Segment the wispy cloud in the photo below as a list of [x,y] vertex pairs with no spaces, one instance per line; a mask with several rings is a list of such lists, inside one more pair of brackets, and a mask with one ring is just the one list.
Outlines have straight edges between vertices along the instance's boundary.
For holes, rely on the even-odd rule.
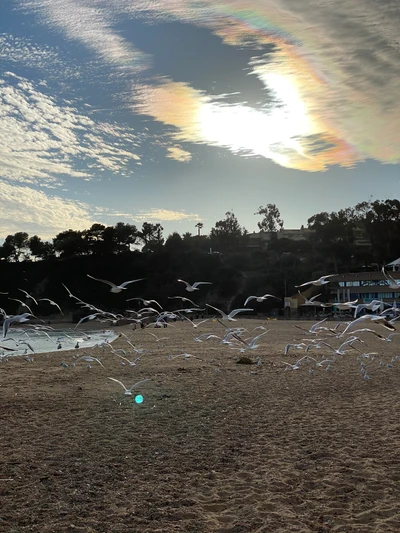
[[43,238],[52,238],[58,233],[67,229],[82,230],[90,227],[96,220],[91,211],[91,207],[84,203],[49,195],[42,191],[25,186],[11,184],[3,181],[0,186],[0,217],[1,237],[20,231],[25,231],[32,235],[37,234]]
[[148,211],[141,211],[133,215],[132,215],[135,220],[140,221],[154,222],[171,221],[179,221],[192,220],[197,221],[202,219],[199,215],[191,213],[186,213],[182,211],[177,211],[169,210],[161,208],[155,208]]
[[137,138],[127,126],[97,122],[80,113],[76,108],[64,102],[57,102],[55,98],[44,93],[41,87],[24,78],[10,74],[0,80],[0,103],[1,107],[0,122],[0,166],[3,177],[23,182],[51,182],[63,175],[89,179],[93,176],[95,171],[107,170],[122,173],[141,158],[135,151],[137,144]]

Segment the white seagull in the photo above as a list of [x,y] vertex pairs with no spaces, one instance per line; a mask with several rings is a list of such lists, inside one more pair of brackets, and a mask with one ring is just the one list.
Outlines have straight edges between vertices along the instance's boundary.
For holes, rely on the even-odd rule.
[[129,389],[120,381],[114,378],[111,377],[107,378],[117,383],[122,386],[125,392],[124,393],[125,395],[130,396],[132,395],[132,390],[137,386],[142,383],[149,381],[151,380],[149,379],[147,379],[137,382],[130,387]]
[[95,280],[109,285],[111,288],[110,292],[115,293],[119,293],[123,290],[127,288],[126,286],[132,283],[133,283],[140,281],[145,279],[143,278],[137,279],[124,282],[122,284],[118,285],[114,284],[114,283],[107,280],[96,278],[88,274],[87,275],[88,277]]
[[37,300],[31,295],[26,291],[22,289],[18,288],[17,290],[18,290],[22,292],[26,295],[26,297],[30,299],[37,305],[38,305]]
[[251,300],[256,299],[257,302],[260,303],[268,299],[269,298],[274,298],[278,300],[280,300],[280,298],[270,294],[266,294],[262,296],[249,296],[246,300],[244,304],[245,307]]
[[309,281],[297,286],[294,287],[298,288],[303,287],[308,285],[321,286],[329,283],[330,281],[328,278],[336,276],[336,274],[332,274],[334,275],[326,275],[322,276],[316,280]]
[[152,299],[149,300],[138,297],[134,298],[131,298],[126,300],[126,302],[132,301],[134,300],[138,300],[142,302],[144,306],[148,307],[153,303],[159,306],[161,310],[163,309],[162,307],[156,300]]
[[253,309],[245,308],[241,308],[232,310],[229,314],[227,314],[221,310],[211,305],[207,304],[205,305],[209,307],[221,314],[222,318],[222,320],[236,321],[235,316],[241,312],[254,311]]
[[22,323],[23,323],[29,320],[28,316],[29,317],[34,317],[34,315],[30,313],[24,313],[22,314],[13,316],[5,319],[3,325],[3,338],[5,338],[10,325],[15,322]]
[[13,298],[9,298],[9,300],[17,301],[19,303],[24,307],[28,309],[29,313],[32,314],[32,311],[28,305],[22,301],[18,299]]
[[396,281],[390,274],[386,272],[384,267],[382,267],[382,272],[387,282],[389,287],[394,290],[400,290],[400,286]]
[[64,315],[64,314],[60,307],[57,303],[50,299],[46,298],[40,298],[42,299],[38,299],[38,301],[45,301],[49,302],[49,304],[54,306],[58,308],[61,314]]
[[176,281],[184,283],[186,286],[186,290],[189,292],[195,292],[193,291],[199,290],[198,287],[200,285],[209,284],[213,284],[210,282],[196,282],[192,284],[192,285],[185,281],[180,279],[179,279]]

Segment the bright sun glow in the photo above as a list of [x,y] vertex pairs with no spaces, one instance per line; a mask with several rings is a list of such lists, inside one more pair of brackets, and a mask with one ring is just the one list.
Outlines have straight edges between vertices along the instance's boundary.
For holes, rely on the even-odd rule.
[[306,108],[300,97],[296,88],[289,78],[277,74],[265,73],[262,77],[263,84],[274,92],[276,100],[272,108],[265,110],[259,110],[243,105],[223,105],[219,103],[207,102],[201,104],[198,117],[201,136],[208,141],[218,145],[230,147],[233,151],[250,153],[273,159],[284,165],[288,159],[286,152],[294,151],[304,156],[300,142],[301,137],[310,134],[312,130],[312,125],[307,115]]

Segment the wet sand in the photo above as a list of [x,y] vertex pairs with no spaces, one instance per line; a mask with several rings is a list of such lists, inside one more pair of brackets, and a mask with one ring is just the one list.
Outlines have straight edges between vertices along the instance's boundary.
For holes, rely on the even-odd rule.
[[[400,455],[398,451],[400,432],[399,404],[400,360],[391,361],[400,351],[400,336],[389,343],[364,335],[368,352],[380,352],[373,362],[365,359],[370,380],[363,380],[356,352],[339,357],[331,370],[303,364],[298,370],[286,371],[281,361],[294,362],[305,353],[297,350],[283,356],[285,343],[306,337],[289,322],[244,320],[233,323],[251,328],[261,324],[271,329],[258,349],[246,353],[254,362],[259,355],[263,365],[238,364],[234,357],[243,355],[213,341],[194,343],[193,336],[207,331],[222,334],[222,326],[208,322],[196,329],[186,322],[164,329],[132,331],[131,327],[116,328],[137,343],[152,350],[134,366],[121,366],[119,357],[97,347],[92,353],[100,358],[105,368],[93,362],[89,370],[82,361],[73,368],[60,366],[63,359],[69,364],[76,351],[34,356],[32,364],[18,357],[0,365],[0,391],[1,405],[0,532],[84,533],[284,533],[293,532],[388,533],[400,531]],[[140,406],[108,377],[113,377],[130,386],[141,379],[152,378],[136,390],[145,398]],[[166,359],[184,351],[202,359]],[[131,349],[122,337],[113,343],[113,348]],[[318,359],[331,353],[326,349],[309,353]],[[168,339],[159,343],[149,332]]]

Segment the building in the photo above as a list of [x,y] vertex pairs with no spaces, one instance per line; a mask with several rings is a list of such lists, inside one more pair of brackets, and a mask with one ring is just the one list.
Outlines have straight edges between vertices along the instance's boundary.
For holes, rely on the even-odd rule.
[[330,289],[330,301],[340,303],[359,299],[359,303],[368,303],[374,300],[381,300],[385,302],[391,303],[395,300],[400,298],[400,271],[395,271],[391,272],[392,276],[399,285],[399,289],[397,290],[390,287],[385,277],[381,271],[365,272],[340,274],[331,278]]
[[315,233],[315,231],[307,228],[303,228],[297,229],[282,229],[276,232],[269,232],[263,231],[250,233],[248,237],[249,241],[248,246],[250,248],[267,248],[269,242],[274,239],[289,239],[295,241],[306,241],[311,236]]

